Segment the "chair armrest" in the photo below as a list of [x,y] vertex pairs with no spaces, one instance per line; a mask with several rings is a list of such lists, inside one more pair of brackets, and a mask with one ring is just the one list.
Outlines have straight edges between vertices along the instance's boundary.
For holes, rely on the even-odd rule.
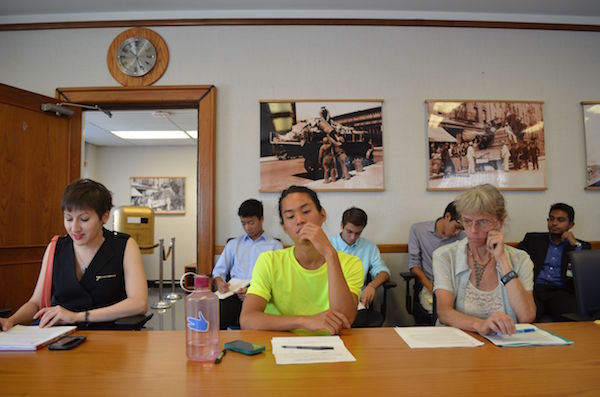
[[408,271],[409,272],[401,272],[400,274],[403,279],[407,282],[409,282],[415,278],[414,274],[412,272]]
[[387,291],[388,289],[395,288],[397,285],[397,283],[393,281],[388,280],[382,284],[382,286],[384,289],[384,291]]
[[413,310],[412,299],[410,293],[410,282],[415,279],[415,277],[413,273],[409,271],[407,272],[402,272],[400,273],[401,277],[405,280],[406,285],[405,294],[405,306],[408,314],[413,315]]

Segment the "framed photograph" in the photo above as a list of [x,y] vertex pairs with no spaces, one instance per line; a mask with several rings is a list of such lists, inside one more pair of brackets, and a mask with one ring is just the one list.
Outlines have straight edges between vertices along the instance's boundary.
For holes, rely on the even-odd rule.
[[427,120],[428,190],[462,190],[475,185],[489,183],[502,190],[545,190],[545,140],[544,135],[543,102],[471,100],[426,100]]
[[383,153],[382,100],[269,100],[260,102],[260,192],[279,192],[291,185],[304,185],[316,191],[380,191],[384,189],[383,166]]
[[156,214],[185,214],[185,177],[130,177],[131,184],[130,189],[130,201],[131,205],[140,206],[145,206],[153,209]]
[[590,190],[600,190],[600,102],[582,102],[583,110],[585,134],[586,158],[587,172],[585,189]]

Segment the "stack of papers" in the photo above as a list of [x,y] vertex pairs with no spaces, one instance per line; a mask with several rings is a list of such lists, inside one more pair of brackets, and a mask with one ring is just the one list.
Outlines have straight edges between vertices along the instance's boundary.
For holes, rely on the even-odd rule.
[[13,351],[36,350],[76,330],[76,326],[57,326],[46,328],[41,328],[37,326],[30,326],[16,325],[6,332],[0,332],[0,351]]
[[346,362],[357,361],[354,357],[348,350],[339,336],[310,336],[304,337],[299,336],[295,337],[275,337],[271,339],[273,353],[277,364],[300,364],[319,363]]
[[474,338],[458,328],[442,326],[433,326],[431,327],[395,327],[396,331],[408,345],[411,348],[435,348],[458,347],[473,347],[482,346],[484,343]]
[[228,281],[229,287],[229,291],[225,293],[221,293],[217,290],[215,293],[218,297],[219,299],[223,299],[227,298],[231,296],[240,289],[247,287],[250,285],[250,280],[246,280],[233,278]]
[[574,343],[571,341],[563,338],[530,324],[516,324],[517,333],[510,335],[490,335],[484,336],[497,346],[506,347],[538,346],[568,345]]

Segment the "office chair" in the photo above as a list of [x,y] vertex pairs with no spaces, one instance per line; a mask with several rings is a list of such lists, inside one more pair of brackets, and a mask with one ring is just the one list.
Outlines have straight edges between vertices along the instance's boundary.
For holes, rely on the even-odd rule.
[[153,313],[148,314],[143,314],[124,317],[113,321],[103,322],[77,323],[77,328],[80,330],[139,330],[143,329],[145,324],[153,317]]
[[585,250],[578,252],[568,252],[569,259],[572,266],[574,287],[577,306],[577,313],[564,314],[563,317],[575,321],[588,321],[600,319],[600,250]]
[[[385,321],[387,310],[387,294],[389,289],[397,287],[397,284],[393,281],[389,280],[382,284],[383,292],[382,302],[377,311],[375,299],[369,308],[363,310],[359,310],[356,318],[352,325],[352,328],[381,327]],[[365,285],[371,281],[371,277],[368,273]]]
[[8,308],[1,308],[0,311],[0,317],[4,318],[9,316],[12,311],[12,309]]
[[[434,305],[432,322],[425,318],[425,313],[420,313],[416,312],[417,305],[420,305],[419,300],[419,294],[423,286],[417,278],[410,271],[399,273],[406,283],[405,294],[405,305],[408,314],[414,317],[416,325],[434,325],[437,318],[435,310],[435,295],[434,298]],[[412,293],[411,292],[411,282],[413,282]]]

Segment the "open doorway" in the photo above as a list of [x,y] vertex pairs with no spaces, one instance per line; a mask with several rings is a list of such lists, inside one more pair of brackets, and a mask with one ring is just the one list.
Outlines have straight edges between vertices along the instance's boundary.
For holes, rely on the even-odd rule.
[[[174,237],[176,255],[168,259],[164,266],[165,279],[171,280],[171,259],[175,257],[175,278],[184,273],[184,267],[196,263],[197,171],[197,137],[198,109],[166,109],[156,108],[137,110],[112,110],[109,114],[99,111],[85,111],[83,115],[83,176],[103,183],[113,194],[113,206],[137,205],[150,206],[155,210],[154,243],[163,238],[166,249]],[[178,181],[177,211],[170,211],[175,203],[167,198],[168,206],[160,196],[167,188],[143,192],[149,196],[140,203],[141,193],[135,185],[139,179],[169,183],[174,180]],[[142,255],[146,276],[149,281],[159,280],[159,251],[157,247],[150,253]],[[107,224],[108,229],[114,229],[114,210]]]
[[197,272],[206,274],[210,273],[213,267],[215,250],[214,239],[215,216],[214,211],[215,175],[216,108],[216,88],[210,84],[200,86],[166,86],[132,87],[63,87],[57,89],[57,98],[61,97],[58,91],[67,96],[72,102],[97,105],[104,109],[115,110],[120,109],[193,108],[197,110],[198,122],[197,159],[196,167],[197,173],[196,182],[197,186],[196,197],[197,202],[196,213],[196,240],[197,244],[196,255]]

